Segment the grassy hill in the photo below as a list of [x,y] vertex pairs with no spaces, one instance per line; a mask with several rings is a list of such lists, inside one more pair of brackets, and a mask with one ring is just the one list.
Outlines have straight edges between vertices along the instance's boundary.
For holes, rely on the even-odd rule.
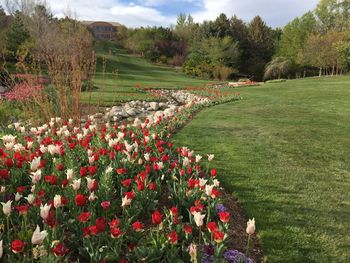
[[239,197],[248,215],[256,219],[258,232],[262,241],[264,253],[267,257],[268,262],[350,262],[350,233],[349,229],[350,211],[350,77],[339,77],[335,78],[315,78],[289,81],[285,83],[269,84],[259,87],[235,89],[245,97],[243,101],[220,105],[207,109],[198,114],[191,123],[175,136],[178,145],[186,145],[202,153],[215,153],[215,165],[219,167],[220,178],[228,191]]
[[140,57],[130,54],[123,48],[114,43],[108,42],[97,42],[95,48],[97,60],[97,65],[94,83],[97,88],[94,92],[85,92],[83,95],[83,101],[87,102],[91,94],[91,99],[94,103],[99,101],[104,104],[114,104],[121,101],[133,99],[145,99],[154,100],[150,95],[142,91],[138,87],[154,87],[171,88],[191,86],[201,86],[209,81],[190,78],[181,72],[169,67],[153,64]]

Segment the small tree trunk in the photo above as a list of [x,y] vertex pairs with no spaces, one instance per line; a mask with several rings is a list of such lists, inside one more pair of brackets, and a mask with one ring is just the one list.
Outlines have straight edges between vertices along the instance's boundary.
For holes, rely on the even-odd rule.
[[331,77],[332,76],[333,77],[334,76],[335,66],[333,64],[332,69]]
[[306,76],[306,70],[304,68],[303,77],[304,79]]
[[322,75],[322,67],[320,67],[319,72],[319,77],[323,76]]

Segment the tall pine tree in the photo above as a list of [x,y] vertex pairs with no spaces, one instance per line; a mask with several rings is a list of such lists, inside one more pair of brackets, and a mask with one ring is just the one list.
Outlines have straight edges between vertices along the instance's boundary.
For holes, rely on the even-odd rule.
[[18,49],[30,38],[30,36],[29,32],[25,26],[21,17],[21,12],[17,11],[14,16],[13,22],[11,24],[7,32],[6,31],[5,40],[6,48],[9,52],[11,57],[14,58]]

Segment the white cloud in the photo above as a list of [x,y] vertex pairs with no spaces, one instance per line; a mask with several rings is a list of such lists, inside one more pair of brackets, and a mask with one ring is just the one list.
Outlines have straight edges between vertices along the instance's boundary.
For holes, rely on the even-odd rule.
[[192,14],[196,22],[200,22],[204,20],[214,20],[220,13],[224,13],[229,17],[236,15],[238,17],[247,21],[251,20],[254,16],[259,15],[271,26],[283,26],[297,16],[300,16],[306,12],[314,9],[319,0],[244,0],[203,0],[203,10]]
[[176,16],[166,17],[161,12],[154,8],[132,3],[126,4],[116,0],[93,0],[89,1],[83,0],[65,0],[61,1],[53,0],[48,0],[49,5],[50,4],[53,11],[56,16],[62,16],[69,10],[77,15],[77,18],[81,20],[94,20],[118,22],[130,27],[148,26],[159,25],[168,25],[173,24],[176,20]]
[[283,26],[297,16],[299,16],[308,11],[313,9],[319,0],[171,0],[134,0],[127,3],[123,0],[47,0],[56,16],[63,16],[69,10],[77,15],[77,18],[83,20],[97,20],[119,22],[130,27],[148,26],[159,25],[168,26],[176,22],[176,11],[171,16],[167,16],[161,11],[166,8],[169,11],[170,6],[177,6],[176,10],[180,10],[183,12],[187,12],[195,6],[200,11],[192,12],[195,22],[201,22],[204,20],[214,20],[220,13],[224,13],[229,17],[236,15],[246,21],[251,20],[255,15],[259,15],[271,26]]

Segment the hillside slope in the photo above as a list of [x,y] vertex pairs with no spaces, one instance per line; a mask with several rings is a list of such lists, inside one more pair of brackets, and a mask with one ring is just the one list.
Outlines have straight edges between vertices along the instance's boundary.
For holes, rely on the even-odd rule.
[[[121,101],[133,99],[151,99],[149,95],[141,91],[136,87],[158,87],[171,88],[191,86],[203,86],[208,81],[190,78],[181,72],[177,71],[170,67],[153,64],[138,56],[128,53],[123,47],[111,42],[97,42],[95,48],[97,60],[97,65],[94,83],[98,88],[91,93],[91,99],[95,102],[99,101],[104,104],[112,104]],[[89,100],[89,92],[82,95],[85,102]]]

